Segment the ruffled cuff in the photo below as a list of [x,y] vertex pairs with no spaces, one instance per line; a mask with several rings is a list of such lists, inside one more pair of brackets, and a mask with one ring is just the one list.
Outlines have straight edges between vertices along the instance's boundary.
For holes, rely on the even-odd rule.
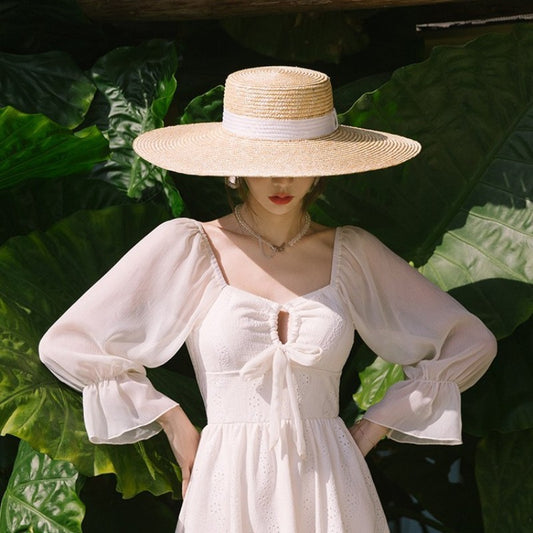
[[391,386],[382,400],[369,408],[363,418],[392,429],[387,436],[396,441],[417,444],[437,444],[454,445],[461,444],[461,413],[460,392],[456,383],[451,381],[434,381],[416,379],[398,382]]
[[160,432],[162,428],[157,419],[163,414],[179,404],[157,391],[145,375],[131,372],[126,374],[122,374],[113,379],[105,380],[83,387],[83,402],[85,426],[91,442],[97,444],[127,444],[150,438]]

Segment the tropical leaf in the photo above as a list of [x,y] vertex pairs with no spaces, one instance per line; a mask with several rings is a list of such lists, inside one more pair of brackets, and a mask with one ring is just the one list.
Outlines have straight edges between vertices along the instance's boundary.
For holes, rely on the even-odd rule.
[[[0,434],[9,433],[29,442],[34,448],[56,459],[69,460],[84,475],[116,473],[118,478],[117,488],[128,498],[144,490],[159,494],[170,491],[179,494],[178,468],[163,433],[149,440],[126,446],[92,445],[88,441],[83,422],[81,395],[58,381],[40,362],[37,351],[38,341],[51,323],[135,243],[157,224],[168,218],[167,211],[157,206],[129,205],[92,212],[82,211],[58,223],[48,231],[10,239],[0,250]],[[200,426],[204,421],[200,395],[194,381],[175,373],[170,380],[165,369],[156,369],[150,374],[160,387],[198,416],[193,421]]]
[[7,533],[14,533],[25,531],[44,533],[81,533],[81,523],[83,519],[85,508],[78,495],[80,480],[77,470],[67,461],[55,461],[43,454],[36,452],[25,442],[21,441],[11,477],[0,507],[0,531]]
[[533,520],[533,448],[531,444],[533,437],[533,429],[505,434],[493,433],[485,438],[479,443],[476,458],[476,475],[478,482],[482,508],[485,533],[508,533],[527,532],[531,531]]
[[163,126],[163,121],[173,97],[176,86],[174,75],[177,67],[177,55],[172,41],[152,40],[135,47],[123,47],[115,49],[97,61],[91,71],[92,78],[97,87],[105,96],[109,104],[106,117],[107,123],[106,135],[110,138],[111,160],[96,171],[95,175],[113,183],[134,198],[139,198],[144,189],[163,184],[167,172],[149,164],[134,153],[132,146],[134,138],[145,131]]
[[163,190],[167,201],[167,203],[173,216],[178,217],[183,213],[185,206],[184,202],[179,190],[174,183],[169,175],[167,173],[162,179]]
[[71,129],[78,125],[82,122],[92,100],[96,87],[66,53],[54,51],[35,55],[19,55],[0,53],[0,106],[4,107],[9,105],[24,113],[33,114],[41,113],[61,125]]
[[[486,168],[478,170],[478,183],[454,215],[433,254],[421,270],[424,275],[448,291],[455,290],[458,298],[469,303],[469,308],[484,320],[499,338],[509,335],[518,325],[529,318],[533,310],[533,287],[529,284],[533,276],[533,263],[529,257],[533,236],[533,94],[530,94],[530,105],[503,138],[499,147],[495,146]],[[498,280],[498,285],[479,284],[480,280]],[[533,52],[533,37],[530,51]]]
[[338,113],[342,113],[351,108],[355,101],[364,94],[378,89],[382,85],[390,79],[392,73],[389,72],[385,73],[381,73],[357,79],[339,87],[333,89],[333,99],[335,108]]
[[[363,96],[341,118],[343,123],[400,133],[422,141],[423,152],[410,163],[390,169],[354,176],[332,179],[319,207],[338,223],[349,223],[365,226],[403,256],[421,267],[422,273],[446,290],[456,289],[456,297],[473,308],[500,338],[507,336],[532,313],[532,288],[525,283],[531,279],[530,244],[533,213],[531,202],[533,177],[533,25],[522,25],[507,34],[486,35],[464,46],[436,48],[427,61],[397,70],[389,81],[378,90]],[[514,282],[516,289],[510,292],[507,281]],[[503,280],[492,284],[479,283],[487,280]]]
[[206,122],[219,122],[222,120],[223,106],[224,86],[219,85],[205,93],[194,98],[185,108],[180,120],[180,124],[186,124]]
[[403,371],[400,365],[390,363],[379,357],[372,363],[359,373],[361,385],[357,392],[355,393],[354,398],[359,407],[364,410],[381,400],[390,386],[398,381],[404,379]]
[[68,176],[89,171],[95,163],[106,159],[108,152],[108,142],[94,126],[74,133],[69,129],[59,125],[43,115],[28,115],[8,106],[0,110],[0,190],[10,187],[33,178],[41,179]]

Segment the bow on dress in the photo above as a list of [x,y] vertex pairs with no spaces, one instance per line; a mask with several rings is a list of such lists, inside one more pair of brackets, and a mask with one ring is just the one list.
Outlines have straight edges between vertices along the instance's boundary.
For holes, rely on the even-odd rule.
[[295,441],[299,457],[305,456],[305,445],[303,424],[298,402],[292,367],[295,364],[310,367],[317,363],[321,357],[323,352],[320,347],[299,343],[283,343],[277,341],[246,363],[240,370],[240,374],[244,379],[249,380],[261,377],[269,371],[272,371],[272,389],[270,407],[270,436],[269,443],[271,450],[280,438],[281,414],[281,394],[285,384],[288,390],[290,410],[295,429]]

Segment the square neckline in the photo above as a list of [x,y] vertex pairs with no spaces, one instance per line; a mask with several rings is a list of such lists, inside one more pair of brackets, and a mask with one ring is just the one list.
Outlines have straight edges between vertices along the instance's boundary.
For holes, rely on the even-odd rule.
[[337,277],[341,227],[338,226],[334,228],[334,237],[331,261],[330,279],[327,284],[301,295],[296,296],[284,302],[279,302],[233,285],[228,283],[216,256],[215,252],[210,239],[203,225],[200,221],[193,219],[197,226],[200,234],[205,242],[210,258],[210,260],[219,281],[223,287],[269,303],[281,308],[289,306],[302,299],[306,299],[316,294],[326,291],[335,285],[335,281]]

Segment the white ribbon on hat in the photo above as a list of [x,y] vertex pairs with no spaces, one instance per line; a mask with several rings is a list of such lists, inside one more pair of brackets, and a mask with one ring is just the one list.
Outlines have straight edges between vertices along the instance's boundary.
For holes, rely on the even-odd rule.
[[223,128],[236,135],[252,139],[269,140],[296,140],[311,139],[325,136],[334,132],[338,127],[337,113],[334,108],[329,112],[321,116],[304,119],[281,119],[253,117],[236,114],[226,110],[223,113]]

